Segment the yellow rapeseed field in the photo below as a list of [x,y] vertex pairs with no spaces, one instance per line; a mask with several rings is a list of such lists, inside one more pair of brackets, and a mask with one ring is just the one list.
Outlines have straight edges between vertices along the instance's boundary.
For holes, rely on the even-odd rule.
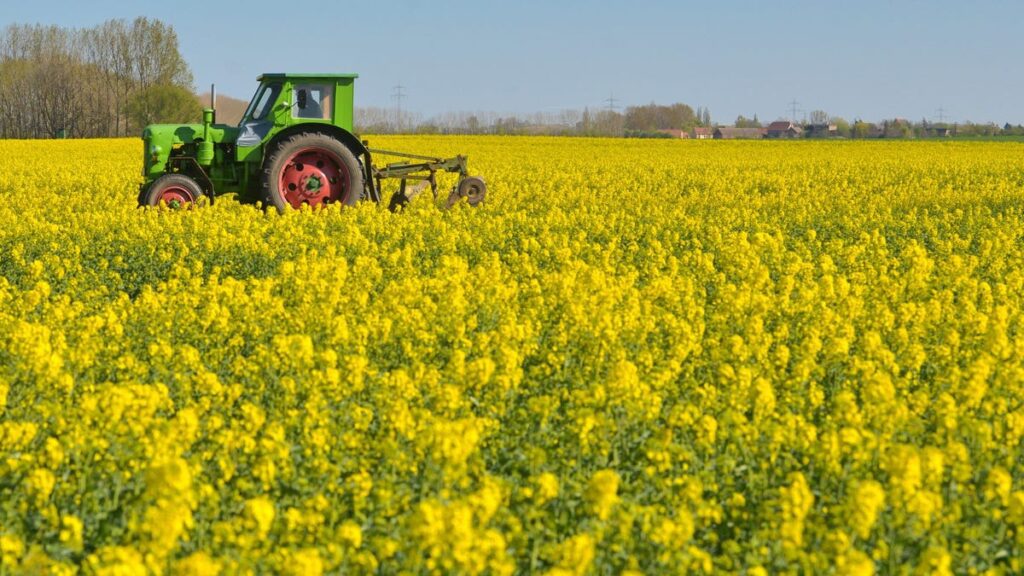
[[491,189],[485,206],[441,211],[421,196],[401,215],[372,204],[276,215],[226,199],[192,212],[136,209],[140,140],[0,142],[0,574],[317,574],[322,573],[871,575],[1021,574],[1024,564],[1024,145],[983,143],[707,142],[477,137],[372,138],[374,146],[439,154],[465,153]]

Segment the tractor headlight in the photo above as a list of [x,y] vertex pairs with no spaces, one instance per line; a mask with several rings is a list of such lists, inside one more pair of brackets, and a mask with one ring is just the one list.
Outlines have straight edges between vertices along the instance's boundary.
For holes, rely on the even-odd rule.
[[162,148],[158,145],[153,144],[150,148],[150,157],[153,162],[158,161],[161,151],[162,153]]

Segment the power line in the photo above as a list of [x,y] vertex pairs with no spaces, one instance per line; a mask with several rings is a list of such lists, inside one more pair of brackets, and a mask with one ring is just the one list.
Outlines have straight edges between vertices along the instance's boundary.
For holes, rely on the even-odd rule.
[[945,115],[946,109],[945,111],[944,107],[940,106],[936,111],[939,123],[944,123],[945,119]]
[[401,132],[402,126],[402,101],[407,95],[402,91],[406,88],[400,84],[393,87],[392,99],[396,100],[396,114],[397,118],[396,120],[397,130]]

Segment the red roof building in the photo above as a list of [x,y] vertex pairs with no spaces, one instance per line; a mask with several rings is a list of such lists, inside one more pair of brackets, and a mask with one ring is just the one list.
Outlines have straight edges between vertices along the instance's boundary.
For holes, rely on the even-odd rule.
[[766,138],[797,138],[802,136],[803,131],[801,127],[789,121],[782,120],[773,122],[768,127],[766,133]]

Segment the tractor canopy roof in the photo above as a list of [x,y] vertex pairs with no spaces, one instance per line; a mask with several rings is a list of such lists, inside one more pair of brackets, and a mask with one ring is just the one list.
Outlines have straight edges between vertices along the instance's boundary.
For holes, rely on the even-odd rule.
[[320,80],[327,79],[353,79],[358,78],[358,74],[350,73],[263,73],[256,79],[260,82],[273,79],[282,80],[303,80],[316,79]]

